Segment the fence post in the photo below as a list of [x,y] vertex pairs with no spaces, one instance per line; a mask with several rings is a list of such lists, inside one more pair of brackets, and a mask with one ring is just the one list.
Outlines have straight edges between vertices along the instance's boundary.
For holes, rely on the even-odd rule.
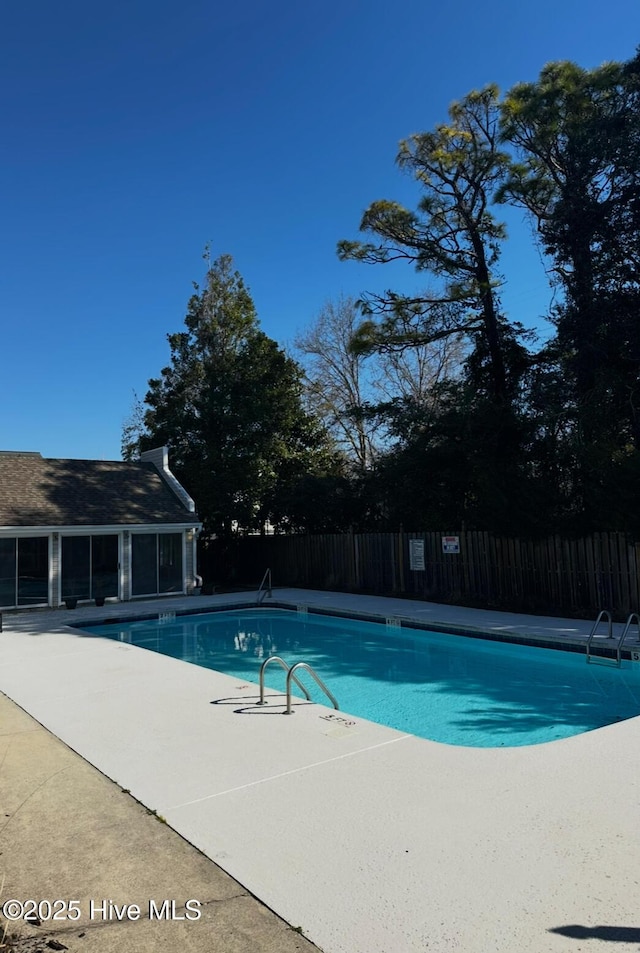
[[361,588],[360,583],[360,559],[358,538],[358,534],[353,533],[354,561],[355,587],[356,591]]
[[399,532],[397,537],[398,543],[398,564],[399,586],[400,592],[404,593],[406,590],[404,568],[404,536],[403,525],[400,523]]

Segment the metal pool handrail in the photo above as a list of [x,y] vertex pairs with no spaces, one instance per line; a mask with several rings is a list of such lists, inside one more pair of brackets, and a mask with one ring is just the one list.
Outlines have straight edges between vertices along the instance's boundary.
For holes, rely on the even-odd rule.
[[[261,705],[269,704],[264,699],[265,688],[264,685],[264,673],[268,665],[273,662],[278,662],[287,673],[287,691],[289,694],[289,677],[291,669],[287,664],[281,657],[273,655],[265,659],[260,668],[259,676],[260,694],[260,701],[256,704]],[[307,700],[310,701],[310,695],[305,687],[294,675],[293,679],[304,694]]]
[[295,680],[298,685],[300,684],[294,673],[297,668],[305,668],[311,675],[330,700],[336,710],[339,710],[338,702],[310,665],[302,661],[296,663],[288,670],[286,682],[287,706],[285,714],[292,714],[291,697],[291,680]]
[[638,635],[640,638],[640,616],[636,613],[631,613],[627,619],[624,629],[617,646],[617,663],[618,667],[621,667],[621,653],[624,642],[634,620],[635,619],[638,630]]
[[597,632],[598,626],[603,619],[606,619],[608,624],[608,639],[612,638],[613,634],[612,625],[612,614],[607,610],[601,610],[598,615],[587,640],[586,645],[586,660],[588,664],[592,659],[590,652],[591,644]]
[[594,661],[601,663],[613,662],[619,669],[621,667],[622,651],[624,643],[634,621],[636,622],[639,638],[640,636],[640,615],[637,613],[631,613],[627,618],[623,632],[618,641],[616,647],[616,654],[615,659],[606,657],[594,656],[590,655],[590,649],[591,643],[595,635],[598,624],[604,616],[608,621],[608,629],[609,633],[608,638],[612,638],[612,619],[611,614],[606,610],[602,610],[599,615],[588,638],[586,646],[586,659],[587,663]]
[[256,604],[260,605],[266,596],[272,598],[272,587],[271,570],[269,567],[265,572],[257,593]]

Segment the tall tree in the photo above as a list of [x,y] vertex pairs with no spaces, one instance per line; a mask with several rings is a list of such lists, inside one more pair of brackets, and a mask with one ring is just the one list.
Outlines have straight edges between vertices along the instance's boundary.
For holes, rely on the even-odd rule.
[[311,407],[325,422],[356,467],[366,470],[372,463],[376,446],[375,426],[366,420],[362,410],[369,397],[370,388],[364,357],[351,349],[350,344],[360,319],[355,300],[341,297],[335,301],[327,301],[311,327],[297,336],[295,340],[296,351],[306,363],[307,392]]
[[[405,260],[427,276],[432,289],[414,297],[396,292],[364,297],[371,318],[359,327],[352,345],[356,351],[398,352],[442,340],[463,339],[468,347],[463,378],[436,389],[437,413],[430,415],[410,401],[397,401],[389,407],[391,428],[398,440],[391,456],[381,462],[391,488],[400,480],[412,489],[405,517],[425,519],[430,515],[451,523],[462,518],[479,529],[514,523],[526,474],[526,436],[522,411],[521,382],[531,360],[521,342],[522,328],[508,321],[500,308],[498,262],[506,228],[491,212],[495,196],[509,174],[511,160],[500,141],[498,90],[490,85],[449,107],[450,122],[401,143],[397,164],[417,181],[422,193],[416,212],[390,201],[374,202],[364,214],[360,228],[382,240],[375,242],[340,242],[339,256],[371,263]],[[385,509],[390,516],[399,509],[391,491]]]
[[411,297],[393,292],[364,299],[369,312],[382,314],[383,321],[364,323],[354,341],[357,349],[401,348],[419,343],[428,343],[454,335],[466,335],[483,355],[488,390],[494,400],[502,404],[509,401],[513,368],[509,367],[507,351],[514,349],[507,339],[515,337],[501,312],[498,295],[499,279],[497,268],[501,243],[505,236],[504,225],[495,218],[490,208],[495,193],[505,180],[510,160],[499,143],[497,87],[489,86],[450,106],[450,123],[438,125],[433,132],[417,134],[401,143],[397,161],[401,169],[413,176],[423,193],[416,213],[388,200],[374,202],[364,213],[360,230],[383,239],[380,243],[343,241],[338,246],[339,257],[374,263],[403,259],[438,282],[433,291]]
[[130,461],[137,459],[140,449],[139,445],[141,437],[145,432],[145,423],[144,425],[145,411],[144,404],[135,391],[133,391],[133,400],[131,409],[128,415],[124,420],[122,425],[121,440],[121,453],[123,460]]
[[281,496],[291,495],[292,485],[311,474],[321,477],[339,472],[339,462],[322,427],[302,407],[302,372],[298,365],[259,329],[253,301],[229,254],[209,263],[204,289],[197,286],[188,306],[184,331],[168,335],[171,359],[158,378],[150,380],[145,402],[144,431],[138,442],[141,450],[160,443],[169,445],[174,471],[195,498],[207,532],[227,536],[235,529],[261,529],[275,513],[284,520]]
[[462,359],[462,349],[457,339],[444,339],[430,344],[366,355],[354,349],[351,344],[362,318],[356,299],[342,296],[325,304],[310,327],[296,337],[295,348],[305,369],[308,395],[312,409],[326,424],[357,470],[367,470],[388,444],[389,430],[385,420],[387,407],[396,402],[409,401],[425,410],[433,404],[435,386],[446,373],[456,376]]
[[533,215],[546,253],[552,257],[554,270],[565,294],[566,306],[557,314],[561,346],[571,349],[577,386],[584,394],[593,389],[599,343],[597,331],[601,321],[601,294],[607,287],[614,289],[634,272],[637,279],[639,254],[636,243],[621,249],[619,233],[611,228],[611,217],[638,200],[637,168],[630,178],[623,141],[629,130],[621,65],[613,63],[588,71],[569,61],[547,64],[536,83],[517,84],[508,94],[502,106],[503,136],[518,148],[521,158],[503,185],[499,197],[523,206]]
[[589,71],[567,61],[546,65],[535,83],[518,84],[506,96],[502,109],[503,137],[517,147],[519,157],[498,198],[521,205],[533,215],[544,251],[549,255],[562,295],[554,314],[557,333],[549,352],[565,384],[554,389],[565,405],[547,408],[555,422],[561,415],[568,425],[558,432],[558,451],[570,465],[576,527],[585,530],[606,525],[613,495],[619,500],[623,481],[631,491],[638,478],[640,439],[640,221],[640,60],[638,56],[628,64],[610,63]]

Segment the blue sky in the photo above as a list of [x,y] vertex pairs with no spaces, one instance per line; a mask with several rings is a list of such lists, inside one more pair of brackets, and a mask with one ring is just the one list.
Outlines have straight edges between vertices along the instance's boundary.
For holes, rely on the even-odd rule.
[[[82,0],[12,2],[0,11],[0,306],[2,397],[0,449],[37,450],[50,457],[120,458],[120,431],[134,399],[169,360],[166,334],[181,328],[192,282],[203,275],[202,250],[210,241],[213,255],[230,252],[253,295],[264,331],[284,345],[309,324],[328,298],[415,283],[411,270],[339,262],[334,249],[341,238],[355,238],[363,208],[380,197],[412,203],[417,193],[394,166],[398,140],[446,120],[448,103],[491,81],[505,89],[520,80],[534,80],[546,61],[571,58],[586,67],[632,57],[640,40],[640,7],[636,0],[543,0],[534,6],[506,0],[438,5],[421,0],[392,4],[385,0],[271,0],[240,0],[235,5],[193,0],[122,0],[100,5]],[[536,327],[551,298],[541,261],[520,213],[511,212],[508,221],[511,236],[501,267],[508,281],[502,298],[511,317]]]

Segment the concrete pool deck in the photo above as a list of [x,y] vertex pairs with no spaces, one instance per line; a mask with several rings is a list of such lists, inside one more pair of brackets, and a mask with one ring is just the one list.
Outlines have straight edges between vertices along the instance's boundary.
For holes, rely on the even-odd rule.
[[[5,613],[0,645],[0,689],[66,744],[153,811],[236,880],[327,953],[485,953],[611,950],[622,953],[640,948],[638,901],[640,893],[640,717],[557,742],[524,748],[460,749],[427,741],[355,718],[346,726],[320,705],[297,702],[295,718],[280,718],[282,697],[273,695],[267,708],[257,708],[257,686],[123,643],[82,635],[66,625],[100,618],[247,602],[247,597],[239,594],[46,612]],[[551,619],[347,594],[277,589],[274,601],[403,617],[537,638],[583,642],[591,627],[588,621]],[[120,885],[115,902],[138,902]]]

